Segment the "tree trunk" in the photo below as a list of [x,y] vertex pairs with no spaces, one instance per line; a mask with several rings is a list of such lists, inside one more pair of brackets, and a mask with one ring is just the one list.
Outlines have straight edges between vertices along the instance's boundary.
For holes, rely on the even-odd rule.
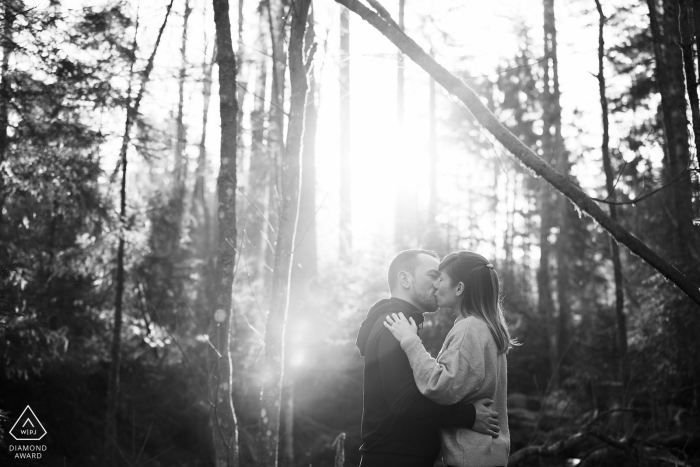
[[[247,238],[245,251],[252,256],[245,258],[251,265],[251,280],[264,276],[265,255],[268,248],[266,238],[269,206],[270,190],[274,180],[271,176],[273,165],[272,152],[265,144],[266,118],[274,109],[266,109],[266,102],[265,97],[268,84],[267,70],[269,61],[265,55],[258,55],[256,62],[256,82],[254,92],[254,103],[251,115],[251,156],[248,174],[247,195],[249,200],[247,212],[246,233]],[[259,7],[259,33],[256,49],[267,52],[269,43],[264,28],[269,21],[268,6],[266,0],[262,0]]]
[[[559,194],[556,198],[556,214],[558,218],[559,228],[555,249],[557,268],[556,280],[558,309],[558,314],[556,326],[556,344],[557,366],[561,368],[563,359],[570,344],[570,329],[571,313],[569,301],[569,284],[570,238],[569,204],[565,197]],[[552,81],[552,87],[549,93],[550,100],[547,104],[549,115],[549,123],[553,130],[552,153],[556,158],[556,167],[559,173],[568,176],[570,169],[568,154],[565,149],[562,134],[562,130],[558,59],[556,22],[554,8],[554,0],[545,0],[544,4],[545,22],[545,52],[551,61]],[[549,83],[545,82],[545,88]]]
[[220,167],[217,180],[218,218],[218,243],[215,279],[215,308],[210,335],[214,336],[215,356],[210,386],[212,403],[210,421],[212,427],[216,467],[239,467],[238,424],[232,397],[233,381],[231,355],[231,327],[233,319],[232,297],[234,274],[236,233],[236,169],[237,141],[236,58],[233,50],[228,0],[213,0],[216,39],[221,127],[220,156]]
[[[695,26],[693,0],[678,0],[679,10],[679,22],[680,40],[679,45],[681,49],[684,68],[685,80],[691,111],[693,132],[696,145],[700,142],[700,106],[698,98],[698,84],[695,72],[695,64],[693,56],[693,39],[696,33]],[[700,166],[700,153],[696,150],[696,157]]]
[[670,190],[670,210],[673,218],[669,219],[671,255],[672,260],[682,264],[691,258],[690,245],[694,236],[692,224],[693,215],[692,202],[692,188],[690,174],[686,171],[690,157],[690,151],[687,130],[686,106],[682,59],[680,49],[675,43],[678,20],[677,0],[664,0],[663,35],[655,0],[647,0],[656,65],[654,70],[655,80],[660,93],[663,118],[664,136],[666,147],[664,162],[666,183],[674,185]]
[[[304,46],[307,59],[308,94],[307,94],[303,140],[301,177],[302,177],[298,220],[296,229],[294,255],[291,280],[289,312],[292,321],[304,320],[313,310],[309,288],[316,281],[317,269],[316,201],[315,144],[317,121],[317,110],[315,68],[311,60],[315,52],[315,38],[313,9],[309,12]],[[283,396],[282,415],[285,429],[282,435],[282,452],[280,458],[282,465],[294,466],[294,399],[295,377],[293,371],[285,371]],[[287,336],[285,349],[290,349],[295,345],[300,343],[299,337]],[[291,355],[285,350],[285,366],[289,363]]]
[[[429,185],[428,222],[428,231],[435,232],[437,228],[436,224],[437,208],[437,163],[438,159],[437,142],[437,128],[436,105],[436,97],[435,80],[430,77],[429,84],[429,155],[430,159],[429,180]],[[431,50],[431,56],[434,56]]]
[[[548,352],[551,376],[550,385],[553,390],[559,386],[559,357],[558,322],[553,297],[552,285],[550,276],[552,251],[554,247],[550,240],[551,231],[555,221],[555,204],[552,190],[549,185],[543,182],[540,191],[540,261],[538,277],[538,310],[541,316],[546,317],[548,328]],[[543,92],[542,96],[543,118],[542,146],[543,158],[547,163],[551,163],[558,154],[556,140],[557,102],[556,88],[551,85],[551,74],[555,68],[556,52],[554,48],[555,34],[553,4],[553,0],[544,0],[543,4],[544,18],[543,24],[544,32],[544,54],[546,58],[543,63]]]
[[186,153],[187,143],[187,136],[184,121],[184,98],[188,64],[187,59],[188,21],[192,10],[189,0],[185,0],[183,19],[183,28],[180,52],[181,56],[181,65],[178,78],[178,111],[176,119],[176,136],[174,168],[172,189],[170,194],[175,211],[174,231],[169,232],[168,250],[173,256],[178,254],[182,231],[182,219],[184,210],[186,182],[188,170],[188,161]]
[[211,253],[211,222],[208,201],[206,197],[207,155],[206,143],[207,135],[208,114],[209,110],[211,94],[213,66],[216,60],[216,46],[214,44],[211,61],[207,63],[206,56],[203,60],[202,65],[203,82],[202,87],[202,131],[198,148],[198,154],[197,165],[195,175],[195,185],[193,190],[192,207],[192,213],[198,228],[200,241],[197,250],[201,252],[201,257],[204,259],[209,258]]
[[351,141],[350,92],[350,15],[348,10],[341,7],[340,22],[340,62],[339,67],[340,119],[340,214],[339,227],[340,231],[339,246],[339,253],[342,260],[347,261],[350,257],[352,246],[352,191],[351,184],[352,180],[351,171],[352,167],[351,156]]
[[276,241],[279,229],[279,219],[282,201],[280,198],[281,194],[281,166],[284,155],[284,116],[286,59],[284,48],[286,40],[284,2],[280,0],[269,0],[267,9],[270,33],[272,56],[272,85],[270,109],[268,128],[268,148],[271,157],[270,178],[267,208],[264,213],[267,218],[265,240],[264,271],[270,271],[269,265],[274,263],[275,250],[272,246]]
[[4,16],[2,26],[2,61],[0,67],[0,130],[0,226],[2,223],[2,214],[5,197],[5,180],[3,176],[2,168],[7,157],[8,139],[8,125],[10,94],[9,75],[9,62],[13,47],[13,26],[15,15],[11,10],[11,2],[5,1],[3,4],[3,12]]
[[[405,147],[404,120],[405,114],[405,84],[404,53],[399,49],[397,57],[397,137],[398,167],[406,169],[406,173],[400,172],[396,193],[395,214],[395,241],[398,249],[416,248],[416,234],[415,211],[416,207],[415,196],[415,188],[411,175],[412,166],[414,161],[407,159],[408,152]],[[399,0],[398,27],[402,32],[405,28],[404,20],[405,12],[405,0]]]
[[187,162],[184,158],[187,143],[186,138],[186,131],[183,120],[184,106],[184,91],[187,74],[188,63],[187,62],[187,42],[188,22],[192,9],[189,4],[189,0],[185,0],[183,19],[183,31],[180,51],[181,55],[181,66],[179,71],[178,88],[179,86],[178,101],[178,112],[176,120],[176,137],[177,137],[175,149],[175,167],[174,171],[175,185],[178,189],[183,185],[186,178]]
[[388,21],[356,0],[336,0],[358,15],[374,27],[404,52],[448,91],[462,101],[482,125],[512,154],[527,168],[547,181],[571,200],[579,209],[592,217],[619,242],[623,244],[676,285],[695,302],[700,304],[700,289],[680,271],[653,251],[645,244],[613,220],[585,193],[533,152],[511,133],[483,103],[473,90],[435,61],[410,38]]
[[[174,2],[171,0],[167,7],[165,17],[161,26],[152,52],[145,68],[140,74],[140,87],[132,105],[131,98],[131,78],[133,74],[134,61],[131,65],[126,110],[126,121],[120,151],[119,160],[121,171],[119,234],[115,288],[115,302],[114,321],[112,333],[111,358],[108,379],[107,410],[105,425],[105,436],[106,458],[108,462],[116,462],[116,456],[118,443],[117,434],[117,417],[119,393],[120,356],[121,348],[122,306],[125,277],[124,264],[125,248],[126,212],[127,154],[131,139],[131,131],[134,123],[138,117],[141,102],[154,65],[154,60]],[[138,30],[138,20],[133,43],[133,55],[135,58],[136,46],[136,34]]]
[[[624,312],[624,298],[623,279],[619,248],[614,240],[610,238],[610,249],[614,272],[615,300],[615,311],[617,327],[617,346],[619,354],[619,360],[618,365],[622,387],[620,399],[622,406],[626,406],[626,392],[628,388],[630,374],[627,359],[627,339],[626,318]],[[598,65],[598,72],[597,76],[602,114],[603,139],[601,149],[606,183],[607,197],[612,203],[616,202],[616,196],[614,184],[615,179],[612,166],[609,148],[609,119],[608,102],[606,94],[606,82],[604,72],[604,59],[605,55],[604,30],[606,19],[599,0],[595,0],[599,18]],[[631,431],[631,414],[627,413],[624,416],[625,433],[629,435]],[[616,205],[610,203],[609,208],[611,218],[617,222],[618,217]]]
[[265,340],[265,354],[263,364],[263,373],[264,377],[261,398],[261,419],[258,450],[260,466],[276,467],[278,459],[281,395],[284,372],[284,356],[285,328],[289,305],[289,289],[299,206],[301,175],[301,154],[307,91],[308,87],[304,59],[304,37],[310,0],[301,0],[290,6],[291,28],[289,43],[289,61],[291,90],[289,123],[282,167],[281,208],[276,246],[270,309],[267,320]]

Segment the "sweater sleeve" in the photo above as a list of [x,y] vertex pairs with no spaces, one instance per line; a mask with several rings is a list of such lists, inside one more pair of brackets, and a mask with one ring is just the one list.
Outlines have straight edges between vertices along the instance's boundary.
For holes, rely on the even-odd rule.
[[453,406],[439,405],[425,397],[420,393],[414,382],[410,366],[396,339],[387,330],[382,330],[378,339],[379,366],[385,399],[391,411],[395,413],[408,422],[416,422],[441,428],[456,427],[471,428],[475,420],[475,407],[471,404],[461,404]]
[[402,340],[400,345],[408,357],[413,373],[417,387],[424,396],[441,405],[446,405],[458,403],[476,392],[481,387],[484,377],[483,365],[474,365],[470,362],[483,361],[483,349],[478,345],[471,345],[473,341],[467,338],[448,338],[446,345],[436,360],[431,357],[424,347],[418,336],[414,335]]

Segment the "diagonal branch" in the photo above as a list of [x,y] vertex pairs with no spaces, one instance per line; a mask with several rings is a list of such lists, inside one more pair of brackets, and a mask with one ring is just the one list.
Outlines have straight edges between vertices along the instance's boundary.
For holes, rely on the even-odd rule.
[[[639,239],[616,222],[584,192],[543,160],[511,133],[483,103],[472,89],[438,63],[408,36],[357,0],[335,0],[355,13],[385,36],[450,93],[462,101],[482,125],[525,166],[570,199],[579,209],[592,217],[618,242],[622,244],[675,284],[700,306],[700,288],[686,277],[680,270],[662,258]],[[373,4],[379,3],[373,0]]]

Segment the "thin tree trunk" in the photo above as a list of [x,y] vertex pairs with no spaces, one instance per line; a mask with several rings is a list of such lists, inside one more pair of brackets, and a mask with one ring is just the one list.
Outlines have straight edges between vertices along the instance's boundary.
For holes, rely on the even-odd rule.
[[215,336],[214,343],[216,353],[214,370],[211,385],[212,396],[211,421],[215,454],[216,467],[239,467],[238,423],[232,397],[233,385],[231,354],[231,327],[233,320],[232,295],[236,246],[236,169],[237,141],[236,58],[233,50],[228,0],[213,0],[217,54],[221,127],[220,158],[220,168],[217,180],[218,218],[219,231],[215,283],[215,303],[216,309],[213,316],[211,335]]
[[694,301],[700,305],[700,291],[695,284],[674,266],[662,258],[645,244],[613,220],[585,193],[528,148],[500,122],[496,116],[484,105],[474,91],[434,60],[409,37],[388,21],[356,0],[335,0],[355,13],[374,27],[404,52],[448,91],[462,101],[480,123],[524,165],[537,175],[543,178],[565,195],[582,211],[589,215],[594,219],[619,242],[624,245],[676,285]]
[[202,89],[202,99],[203,103],[202,112],[202,131],[200,141],[198,145],[198,155],[193,194],[192,205],[194,217],[200,228],[201,241],[200,249],[203,258],[209,258],[211,253],[211,222],[208,202],[206,198],[207,154],[206,147],[208,116],[211,94],[213,66],[216,60],[216,45],[213,46],[211,62],[207,62],[206,55],[202,63],[203,82]]
[[5,181],[3,174],[2,167],[7,159],[8,137],[7,130],[8,126],[10,94],[9,75],[9,62],[10,56],[14,47],[13,40],[13,26],[15,15],[12,11],[11,2],[6,0],[3,4],[3,12],[4,16],[2,26],[2,61],[0,67],[0,130],[0,226],[2,223],[2,214],[5,197]]
[[[126,218],[126,198],[127,154],[131,139],[131,131],[134,123],[138,117],[141,102],[154,65],[154,60],[174,2],[170,0],[153,49],[145,68],[140,74],[140,88],[132,104],[130,99],[131,91],[131,84],[128,89],[126,121],[119,158],[121,169],[120,205],[119,227],[120,231],[117,254],[117,264],[115,290],[115,302],[114,321],[112,333],[111,357],[108,380],[107,411],[105,423],[105,433],[106,459],[110,462],[116,462],[117,442],[117,414],[119,394],[119,383],[123,295],[125,278],[124,269]],[[136,42],[136,35],[138,31],[138,19],[137,21],[132,53],[135,62]],[[133,76],[134,61],[131,64],[130,77]]]
[[265,242],[264,270],[270,271],[269,265],[274,263],[275,249],[271,246],[276,243],[279,227],[279,218],[281,207],[281,162],[284,157],[284,114],[285,92],[285,75],[287,63],[285,57],[284,45],[286,41],[284,2],[280,0],[269,0],[267,8],[271,42],[272,60],[272,72],[270,113],[268,122],[268,147],[271,159],[268,204],[264,214],[267,216]]
[[[250,201],[247,213],[246,231],[248,251],[252,258],[248,258],[252,263],[252,279],[262,276],[264,272],[265,254],[268,249],[266,238],[268,216],[265,211],[269,209],[268,201],[270,197],[269,192],[272,181],[273,162],[269,148],[265,144],[266,124],[268,112],[265,99],[268,82],[267,69],[269,61],[265,55],[259,55],[256,61],[256,82],[254,92],[254,103],[251,115],[251,159],[248,173],[247,194]],[[257,49],[263,51],[268,51],[268,42],[264,27],[269,21],[268,7],[266,0],[262,0],[259,7],[259,27]]]
[[[302,177],[298,219],[295,237],[294,259],[292,269],[289,312],[292,321],[302,320],[311,312],[310,287],[316,279],[317,271],[316,199],[315,144],[317,121],[317,110],[315,68],[312,59],[315,53],[315,37],[313,11],[313,4],[308,17],[304,49],[307,62],[308,93],[307,97],[304,124],[301,177]],[[282,450],[280,458],[283,465],[294,466],[294,411],[295,377],[294,373],[285,371],[282,412],[284,431],[281,435],[282,439]],[[286,351],[299,342],[298,338],[292,341],[288,335],[285,346],[286,366],[292,356]]]
[[[555,221],[554,211],[555,207],[552,190],[547,183],[542,182],[540,193],[540,261],[538,277],[538,310],[541,316],[546,317],[548,328],[548,352],[551,376],[550,387],[555,390],[559,384],[559,364],[558,321],[555,308],[550,274],[551,270],[550,262],[554,247],[549,239],[551,231]],[[557,156],[556,129],[552,135],[557,120],[556,107],[556,91],[551,84],[551,74],[554,68],[555,53],[553,43],[554,24],[553,0],[544,0],[543,4],[544,54],[546,58],[543,63],[543,95],[542,100],[543,114],[542,151],[544,160],[549,163]]]
[[[405,72],[404,53],[399,49],[397,57],[397,94],[396,98],[397,106],[396,120],[397,124],[397,150],[400,155],[399,165],[407,169],[407,173],[401,175],[397,185],[395,208],[395,240],[397,248],[402,249],[415,247],[416,235],[415,215],[414,187],[410,176],[413,161],[406,159],[404,127],[405,113]],[[405,0],[399,0],[398,21],[398,28],[403,32],[405,28]]]
[[[571,313],[569,301],[569,281],[570,241],[569,204],[565,197],[559,194],[557,197],[556,208],[559,224],[559,231],[555,248],[557,268],[556,282],[557,290],[558,313],[556,329],[557,359],[557,364],[560,369],[570,342],[570,329]],[[552,154],[556,156],[556,167],[559,173],[568,176],[570,169],[568,154],[565,149],[562,134],[561,110],[558,59],[557,34],[554,7],[554,0],[545,0],[545,40],[551,62],[552,80],[552,87],[550,95],[550,121],[554,130],[553,149]]]
[[340,117],[340,213],[339,226],[340,230],[339,247],[340,258],[347,261],[350,257],[352,246],[352,235],[351,231],[352,219],[351,155],[350,84],[350,14],[348,10],[341,7],[340,22],[340,63],[339,67]]
[[[437,142],[437,128],[436,105],[436,97],[435,80],[430,77],[429,84],[429,155],[430,159],[429,180],[429,188],[428,219],[429,232],[435,232],[436,228],[437,204],[437,163],[438,159]],[[431,50],[431,56],[434,57],[434,55]]]
[[[679,10],[679,21],[680,41],[679,45],[681,49],[684,68],[686,87],[691,110],[693,132],[696,146],[700,143],[700,106],[698,96],[698,84],[695,72],[695,64],[693,56],[693,39],[696,33],[695,28],[693,0],[678,0]],[[696,157],[700,166],[700,152],[696,150]]]
[[183,160],[185,154],[186,144],[186,131],[183,120],[184,118],[184,91],[187,74],[187,43],[188,21],[192,10],[189,3],[189,0],[185,0],[185,4],[183,18],[183,31],[180,51],[181,55],[181,66],[179,72],[178,86],[179,90],[178,97],[178,112],[176,120],[176,130],[175,163],[174,175],[176,188],[179,189],[186,178],[187,162]]
[[181,64],[178,79],[178,110],[176,120],[176,136],[174,170],[174,179],[170,195],[172,204],[175,210],[174,231],[168,232],[169,237],[167,251],[175,257],[179,250],[179,246],[182,233],[182,219],[185,206],[185,186],[188,170],[188,161],[186,153],[187,141],[186,129],[184,123],[184,98],[188,64],[187,60],[188,22],[192,11],[189,0],[185,0],[183,19],[183,31],[180,51],[181,57]]
[[[609,148],[609,117],[608,102],[606,94],[606,81],[604,73],[604,59],[605,55],[604,30],[606,19],[600,1],[595,0],[599,18],[598,65],[598,72],[597,76],[602,114],[603,135],[601,148],[606,184],[607,196],[610,201],[616,202],[616,196],[614,184],[614,177]],[[630,374],[627,359],[627,337],[626,318],[624,312],[624,294],[622,269],[618,244],[610,238],[610,249],[614,272],[615,290],[615,311],[617,326],[617,344],[619,355],[619,360],[618,364],[622,386],[621,397],[622,406],[626,406],[626,392],[628,388]],[[624,415],[625,433],[629,434],[631,429],[631,417],[628,413]],[[609,204],[610,217],[617,222],[617,205]]]
[[299,206],[301,175],[301,157],[305,107],[308,87],[304,59],[304,39],[310,0],[301,0],[290,5],[291,29],[289,44],[289,61],[291,90],[289,123],[282,167],[281,208],[276,246],[270,309],[267,320],[265,340],[265,353],[263,365],[264,378],[261,397],[261,419],[258,450],[260,466],[275,467],[278,460],[280,413],[284,367],[285,328],[289,305],[289,290]]

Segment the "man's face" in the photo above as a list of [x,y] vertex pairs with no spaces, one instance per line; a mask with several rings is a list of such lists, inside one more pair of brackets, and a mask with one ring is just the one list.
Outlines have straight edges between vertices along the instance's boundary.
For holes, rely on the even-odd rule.
[[438,259],[425,254],[420,254],[417,259],[419,262],[415,269],[412,279],[411,286],[409,292],[413,301],[416,303],[423,312],[435,312],[438,308],[433,286],[435,282],[440,276],[438,269],[439,263]]

